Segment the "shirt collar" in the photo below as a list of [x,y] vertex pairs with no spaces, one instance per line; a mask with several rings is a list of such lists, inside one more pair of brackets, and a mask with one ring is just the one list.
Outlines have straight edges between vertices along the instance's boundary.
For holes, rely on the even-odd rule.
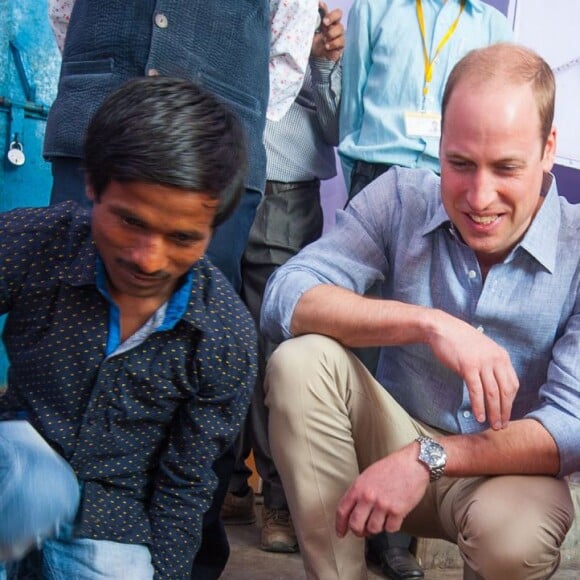
[[[541,194],[545,199],[520,243],[511,251],[510,256],[520,247],[527,252],[545,268],[552,273],[555,268],[557,249],[557,244],[561,219],[556,181],[552,173],[544,175]],[[453,231],[453,227],[442,203],[440,203],[431,218],[422,230],[422,235],[427,235],[441,227],[450,227]]]
[[534,218],[519,246],[534,258],[552,274],[555,270],[558,240],[561,220],[559,198],[555,177],[551,174],[545,174],[542,189],[544,200],[538,212]]
[[441,201],[441,190],[440,179],[439,181],[436,194],[439,200],[438,205],[433,215],[430,220],[426,223],[421,232],[423,236],[427,235],[431,233],[440,227],[445,226],[452,225],[449,217],[447,214]]
[[[180,284],[167,301],[163,320],[155,330],[162,331],[172,329],[184,316],[188,308],[193,286],[194,274],[192,267],[184,276]],[[111,303],[114,303],[107,288],[106,272],[104,264],[98,253],[96,259],[96,266],[95,283],[100,293]]]

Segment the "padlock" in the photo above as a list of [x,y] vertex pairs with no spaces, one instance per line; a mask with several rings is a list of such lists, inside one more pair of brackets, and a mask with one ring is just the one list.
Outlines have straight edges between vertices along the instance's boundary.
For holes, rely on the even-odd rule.
[[10,145],[7,155],[9,162],[16,166],[22,166],[25,162],[25,157],[22,146],[19,142],[13,141]]

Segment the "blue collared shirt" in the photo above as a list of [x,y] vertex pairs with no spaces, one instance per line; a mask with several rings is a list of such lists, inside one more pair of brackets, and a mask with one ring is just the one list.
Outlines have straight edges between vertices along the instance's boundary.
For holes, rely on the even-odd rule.
[[112,298],[107,287],[107,278],[105,267],[101,257],[97,254],[96,258],[95,279],[96,287],[109,304],[109,311],[108,334],[106,350],[107,357],[120,354],[140,344],[155,331],[171,330],[178,323],[185,314],[189,303],[189,299],[192,291],[194,276],[193,270],[189,270],[184,276],[182,281],[170,297],[168,301],[162,304],[142,327],[124,341],[121,340],[120,310]]
[[[572,205],[558,194],[554,176],[546,176],[544,202],[524,237],[503,261],[490,269],[484,283],[475,254],[457,235],[441,203],[439,178],[429,171],[393,168],[371,184],[352,200],[347,210],[338,212],[336,227],[277,270],[268,285],[262,312],[262,328],[273,339],[279,341],[291,337],[290,326],[294,308],[304,292],[319,284],[334,284],[362,294],[378,281],[382,298],[444,310],[480,330],[508,351],[520,382],[511,418],[531,417],[542,423],[556,441],[560,454],[561,475],[580,470],[580,205]],[[461,378],[443,366],[424,343],[381,348],[377,379],[413,417],[437,428],[454,433],[476,433],[489,426],[477,422],[472,414],[468,392]]]
[[[438,147],[439,137],[410,137],[405,134],[404,115],[406,111],[418,111],[423,107],[424,65],[421,34],[414,0],[355,0],[349,13],[343,64],[339,151],[347,183],[355,160],[431,169],[439,172]],[[453,67],[469,50],[512,39],[512,32],[505,17],[494,8],[478,0],[468,0],[456,29],[435,60],[432,79],[425,104],[425,110],[439,114],[446,80]],[[439,44],[459,14],[460,0],[449,0],[443,5],[441,0],[423,0],[422,4],[430,58],[434,57]]]

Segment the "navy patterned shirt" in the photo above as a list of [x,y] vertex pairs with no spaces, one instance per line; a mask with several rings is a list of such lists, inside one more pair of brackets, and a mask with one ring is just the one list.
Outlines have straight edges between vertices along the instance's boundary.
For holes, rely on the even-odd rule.
[[255,329],[249,313],[222,274],[204,258],[198,261],[183,286],[190,284],[189,296],[180,301],[169,301],[159,328],[127,349],[111,350],[111,304],[97,286],[97,253],[91,237],[89,215],[69,202],[49,208],[19,209],[0,215],[0,312],[8,314],[3,337],[10,361],[8,389],[0,399],[1,417],[23,412],[48,443],[71,464],[83,485],[77,536],[150,546],[157,578],[172,580],[190,577],[191,564],[200,544],[202,514],[208,509],[217,481],[211,467],[213,460],[231,444],[245,415],[256,375]]

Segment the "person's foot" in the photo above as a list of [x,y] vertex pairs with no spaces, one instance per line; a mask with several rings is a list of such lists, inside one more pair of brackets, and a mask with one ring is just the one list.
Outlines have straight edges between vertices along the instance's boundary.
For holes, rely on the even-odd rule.
[[298,544],[295,532],[289,512],[285,510],[268,509],[264,507],[262,515],[261,550],[272,552],[292,553],[298,551]]
[[424,572],[415,557],[407,548],[397,547],[390,547],[377,552],[371,549],[367,555],[370,561],[380,566],[384,575],[392,580],[410,580],[424,578]]
[[223,523],[227,525],[248,525],[256,522],[256,515],[253,490],[250,488],[245,496],[238,496],[231,492],[227,493],[222,506],[220,514]]

